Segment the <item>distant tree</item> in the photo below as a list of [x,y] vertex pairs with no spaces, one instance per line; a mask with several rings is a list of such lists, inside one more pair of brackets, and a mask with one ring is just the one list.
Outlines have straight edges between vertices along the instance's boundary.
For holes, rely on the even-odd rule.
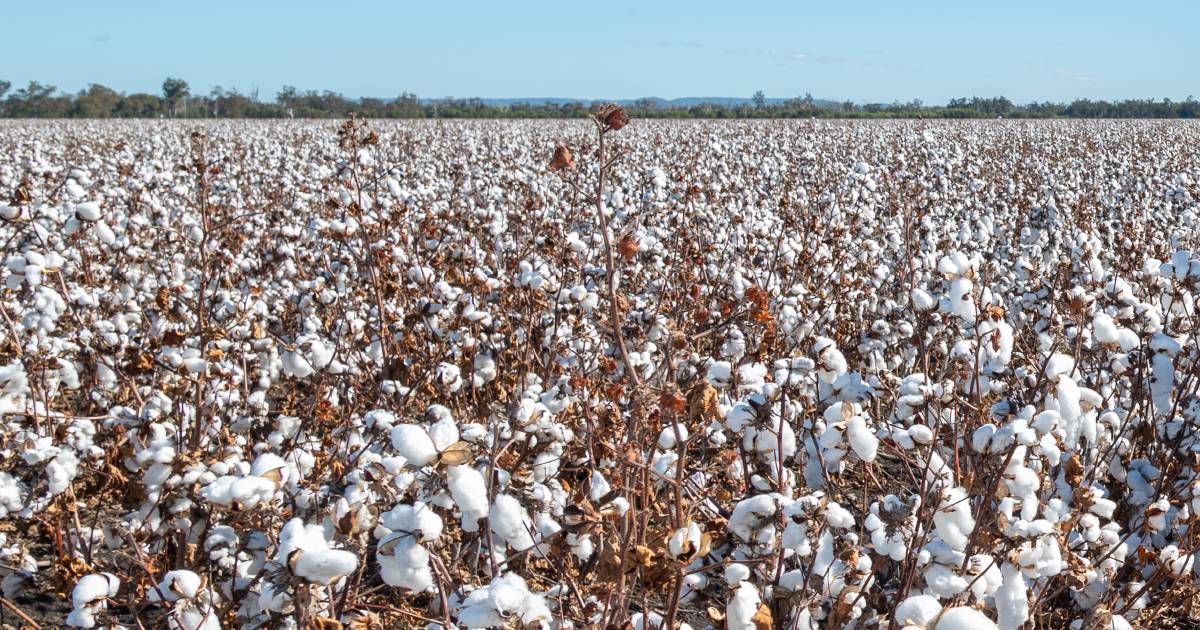
[[9,100],[16,102],[12,104],[13,115],[38,117],[48,114],[47,108],[51,95],[57,90],[55,86],[42,84],[36,81],[30,81],[29,85],[13,93]]
[[118,104],[115,115],[127,118],[148,118],[156,116],[162,109],[162,101],[157,95],[143,93],[135,93],[124,97]]
[[766,102],[765,99],[765,93],[761,90],[757,90],[754,94],[752,98],[755,107],[760,109],[764,107]]
[[168,77],[162,84],[163,99],[165,103],[170,110],[172,116],[177,115],[179,103],[189,96],[189,86],[187,82],[181,79]]
[[72,109],[72,115],[87,118],[105,118],[112,117],[116,112],[118,106],[123,98],[121,94],[105,86],[98,84],[91,84],[88,89],[80,92],[75,99],[74,105]]
[[2,98],[8,91],[11,87],[11,82],[7,80],[0,80],[0,98]]

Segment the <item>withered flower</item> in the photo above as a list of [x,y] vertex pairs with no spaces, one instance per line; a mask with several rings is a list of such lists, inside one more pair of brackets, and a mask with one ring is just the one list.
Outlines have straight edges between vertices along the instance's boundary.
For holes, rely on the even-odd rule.
[[600,106],[594,117],[610,130],[619,130],[625,126],[630,122],[630,118],[624,108],[614,103],[610,103]]
[[575,165],[572,153],[565,145],[558,145],[555,150],[549,166],[550,170],[557,171],[564,169],[573,169]]

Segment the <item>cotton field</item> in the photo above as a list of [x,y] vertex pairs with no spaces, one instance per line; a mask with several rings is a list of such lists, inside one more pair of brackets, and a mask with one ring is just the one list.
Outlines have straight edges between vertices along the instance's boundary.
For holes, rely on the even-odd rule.
[[1200,314],[1200,126],[1183,122],[650,122],[607,107],[590,120],[563,122],[0,122],[0,577],[0,623],[88,628],[471,628],[608,630],[877,628],[922,630],[1109,629],[1191,623],[1200,576]]

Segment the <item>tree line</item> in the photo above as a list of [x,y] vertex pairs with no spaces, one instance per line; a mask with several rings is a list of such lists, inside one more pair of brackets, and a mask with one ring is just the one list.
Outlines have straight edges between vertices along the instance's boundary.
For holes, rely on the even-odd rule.
[[[592,111],[589,102],[490,104],[479,98],[420,99],[407,91],[394,98],[349,98],[332,91],[299,90],[287,85],[271,100],[260,99],[256,89],[247,94],[217,86],[205,94],[194,94],[186,81],[176,78],[165,79],[160,94],[140,93],[126,94],[96,83],[74,94],[60,92],[55,86],[32,81],[25,87],[13,90],[9,81],[0,80],[0,118],[343,118],[352,114],[372,118],[584,118]],[[1200,118],[1200,103],[1190,96],[1185,100],[1128,99],[1117,101],[1079,99],[1069,103],[1037,102],[1019,105],[1003,97],[954,98],[944,105],[928,105],[920,101],[881,103],[868,103],[815,101],[810,95],[768,103],[760,90],[748,102],[735,104],[703,103],[686,106],[665,106],[654,99],[642,99],[626,105],[631,115],[643,118],[704,118],[721,119],[794,118]]]

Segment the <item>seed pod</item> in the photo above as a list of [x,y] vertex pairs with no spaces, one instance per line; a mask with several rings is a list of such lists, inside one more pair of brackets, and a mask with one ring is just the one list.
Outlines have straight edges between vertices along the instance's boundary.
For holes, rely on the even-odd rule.
[[556,148],[549,166],[550,170],[557,171],[564,169],[573,169],[575,165],[572,154],[566,145],[559,145]]
[[630,118],[624,108],[616,106],[608,112],[604,119],[606,125],[613,130],[619,130],[625,126],[630,122]]

